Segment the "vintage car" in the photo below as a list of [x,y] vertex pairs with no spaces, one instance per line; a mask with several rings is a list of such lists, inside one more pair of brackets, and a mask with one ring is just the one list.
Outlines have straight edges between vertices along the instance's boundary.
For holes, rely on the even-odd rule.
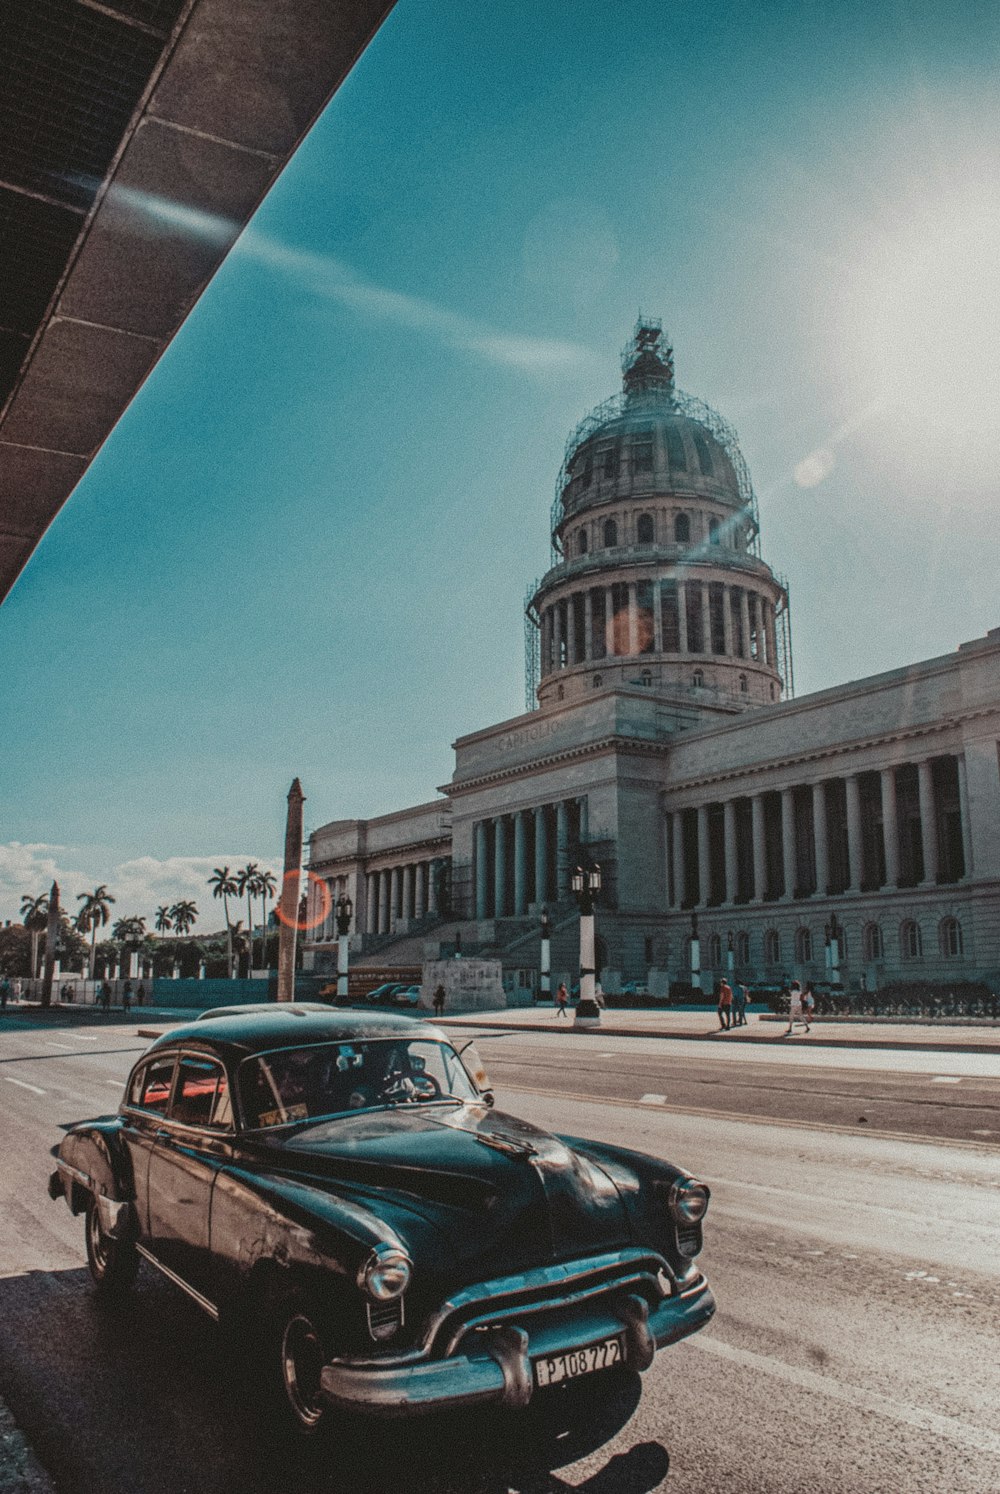
[[311,1434],[330,1409],[397,1415],[490,1402],[523,1408],[537,1391],[614,1365],[644,1371],[658,1349],[698,1330],[714,1313],[714,1298],[696,1263],[709,1190],[673,1164],[599,1142],[555,1135],[493,1108],[493,1096],[472,1043],[455,1048],[443,1030],[416,1018],[383,1012],[285,1013],[263,1010],[176,1027],[156,1040],[133,1067],[117,1116],[78,1123],[55,1148],[49,1194],[84,1216],[88,1268],[101,1298],[120,1299],[133,1284],[140,1257],[161,1272],[229,1333],[260,1394],[287,1431]]

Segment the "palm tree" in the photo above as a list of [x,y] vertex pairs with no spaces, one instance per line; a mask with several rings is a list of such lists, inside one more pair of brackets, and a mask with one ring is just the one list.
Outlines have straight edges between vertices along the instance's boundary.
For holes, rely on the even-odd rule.
[[169,911],[178,934],[183,936],[189,932],[198,915],[197,905],[191,900],[179,900]]
[[172,916],[173,910],[164,905],[157,908],[155,918],[155,927],[157,931],[162,934],[169,930],[173,927],[173,921]]
[[277,884],[275,874],[267,868],[261,868],[257,876],[257,892],[262,898],[262,965],[267,965],[267,905],[268,897],[274,895]]
[[259,868],[256,862],[249,862],[246,866],[238,871],[236,878],[239,894],[247,896],[248,922],[247,926],[250,944],[250,957],[248,967],[248,974],[253,966],[253,921],[252,898],[256,891],[256,885]]
[[98,927],[103,927],[108,923],[110,915],[110,906],[116,899],[109,893],[105,884],[101,884],[91,893],[77,894],[77,900],[82,902],[83,906],[77,915],[76,925],[79,932],[91,932],[91,946],[89,960],[89,978],[93,980],[96,951],[96,934]]
[[112,937],[121,942],[127,952],[131,948],[137,949],[142,943],[146,936],[146,918],[133,915],[121,918],[116,921],[112,929]]
[[37,976],[38,950],[41,934],[47,929],[48,917],[48,894],[42,894],[35,897],[26,894],[22,895],[21,912],[23,925],[31,934],[31,976]]
[[233,956],[232,929],[228,912],[228,897],[240,895],[238,886],[228,866],[220,868],[215,868],[212,875],[208,880],[208,884],[213,890],[213,897],[223,899],[227,934],[227,964],[230,976],[233,976]]

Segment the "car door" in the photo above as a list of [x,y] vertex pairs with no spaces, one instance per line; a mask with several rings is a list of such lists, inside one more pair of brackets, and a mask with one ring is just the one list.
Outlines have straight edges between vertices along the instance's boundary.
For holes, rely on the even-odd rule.
[[232,1114],[228,1077],[223,1063],[203,1053],[180,1052],[169,1111],[155,1135],[148,1176],[149,1224],[149,1247],[158,1262],[198,1292],[211,1294],[213,1285],[210,1252],[210,1220],[212,1191],[218,1172],[231,1153]]
[[121,1110],[122,1129],[121,1134],[131,1172],[131,1190],[135,1201],[141,1242],[147,1242],[149,1233],[148,1180],[150,1160],[156,1143],[157,1134],[163,1127],[171,1098],[177,1055],[176,1051],[168,1050],[139,1065],[132,1075]]

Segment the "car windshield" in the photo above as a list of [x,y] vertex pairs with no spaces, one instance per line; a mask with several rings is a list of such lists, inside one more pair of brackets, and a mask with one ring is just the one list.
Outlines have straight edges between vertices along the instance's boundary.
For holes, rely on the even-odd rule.
[[475,1099],[478,1095],[458,1055],[449,1044],[423,1039],[392,1038],[387,1040],[326,1043],[275,1050],[243,1061],[240,1074],[240,1094],[247,1127],[264,1128],[345,1114],[351,1111],[443,1102],[461,1102]]

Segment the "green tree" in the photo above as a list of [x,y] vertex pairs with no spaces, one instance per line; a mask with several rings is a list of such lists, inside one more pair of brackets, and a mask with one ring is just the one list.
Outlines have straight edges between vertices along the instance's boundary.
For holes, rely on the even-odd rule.
[[257,875],[257,891],[262,900],[262,937],[263,943],[262,966],[266,967],[268,963],[268,941],[267,906],[268,898],[274,896],[277,884],[275,874],[267,868],[261,868]]
[[173,928],[172,909],[169,909],[165,904],[157,908],[154,922],[156,931],[162,935]]
[[227,967],[229,976],[234,977],[232,950],[232,928],[228,911],[228,897],[239,895],[237,883],[227,866],[213,869],[213,873],[208,880],[208,884],[213,890],[213,897],[223,899],[227,936]]
[[241,896],[245,895],[247,900],[248,919],[247,926],[249,938],[249,949],[248,976],[253,967],[253,915],[252,900],[257,888],[257,880],[260,870],[256,862],[250,862],[236,873],[236,879],[238,890]]
[[196,904],[191,900],[179,900],[169,911],[178,935],[186,935],[190,930],[198,916],[198,910]]
[[83,906],[76,915],[75,924],[77,931],[82,934],[90,932],[91,942],[89,962],[89,978],[93,980],[96,951],[96,930],[108,924],[110,916],[110,906],[116,899],[109,893],[105,884],[101,884],[91,893],[77,894],[77,900],[82,902]]
[[23,925],[31,934],[31,974],[34,978],[37,974],[39,942],[42,934],[46,931],[48,920],[48,894],[41,894],[35,897],[26,894],[22,896],[21,911]]

